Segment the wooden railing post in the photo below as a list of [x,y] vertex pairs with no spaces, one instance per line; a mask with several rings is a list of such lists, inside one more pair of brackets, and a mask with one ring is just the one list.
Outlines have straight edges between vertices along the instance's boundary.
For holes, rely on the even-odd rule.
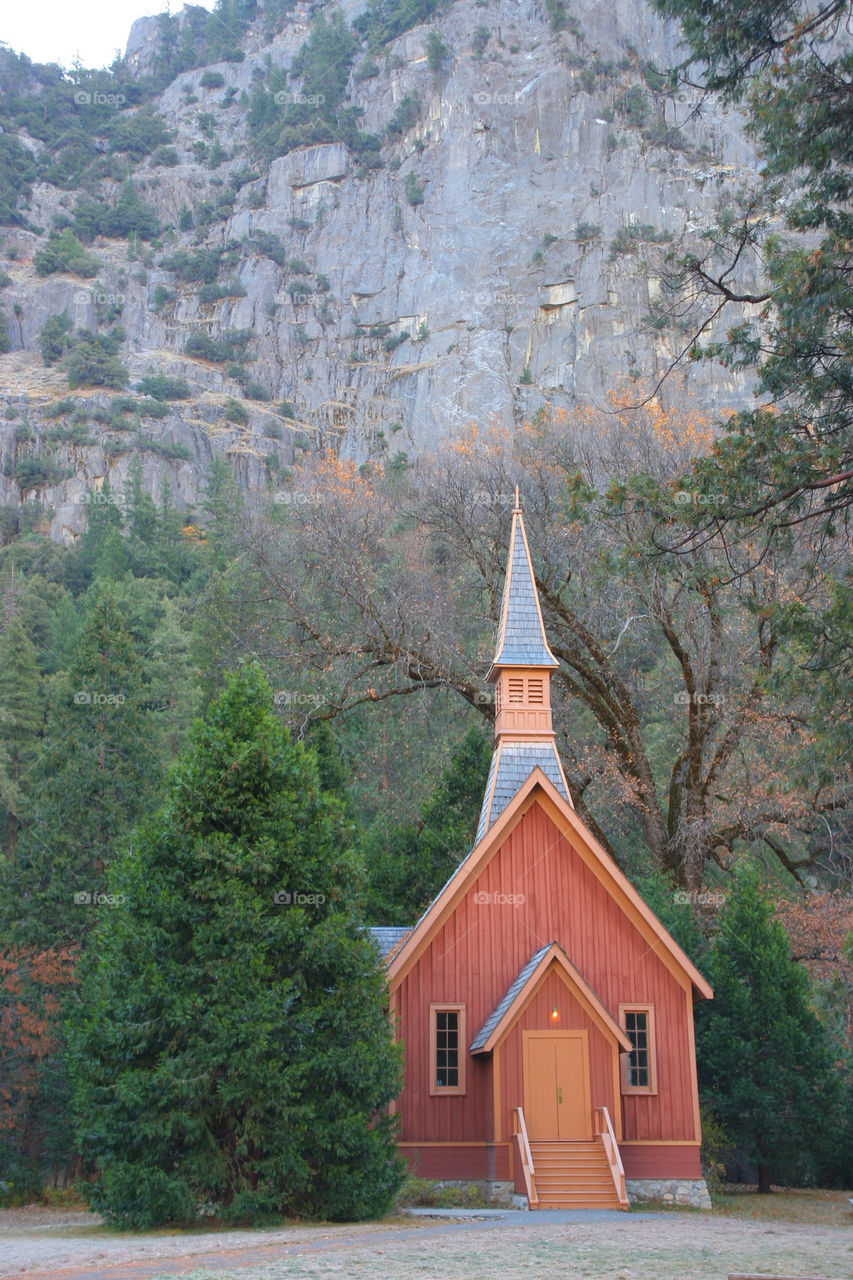
[[538,1199],[535,1183],[535,1171],[522,1108],[518,1107],[513,1110],[513,1136],[517,1145],[528,1203],[531,1210],[538,1208]]
[[607,1107],[604,1106],[596,1110],[596,1136],[601,1140],[610,1170],[620,1207],[627,1210],[628,1206],[624,1169]]

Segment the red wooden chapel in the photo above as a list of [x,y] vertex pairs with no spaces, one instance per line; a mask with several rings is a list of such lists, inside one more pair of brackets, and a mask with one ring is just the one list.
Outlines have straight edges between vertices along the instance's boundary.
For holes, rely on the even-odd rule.
[[547,643],[521,511],[515,506],[495,656],[488,677],[496,689],[495,747],[474,847],[412,930],[375,929],[374,934],[386,957],[391,1009],[404,1045],[404,1087],[398,1102],[401,1151],[421,1177],[511,1185],[532,1207],[627,1207],[629,1199],[657,1198],[703,1205],[709,1203],[699,1164],[700,1129],[692,1001],[712,997],[711,988],[576,814],[557,751],[550,710],[550,679],[558,664]]

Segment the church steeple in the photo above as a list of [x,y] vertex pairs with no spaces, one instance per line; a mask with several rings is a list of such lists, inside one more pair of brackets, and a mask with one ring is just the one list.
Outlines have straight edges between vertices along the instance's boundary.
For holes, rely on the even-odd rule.
[[548,647],[517,490],[496,647],[496,653],[486,678],[496,686],[495,748],[476,839],[480,840],[535,768],[539,766],[570,805],[571,799],[557,751],[550,706],[550,679],[559,663]]

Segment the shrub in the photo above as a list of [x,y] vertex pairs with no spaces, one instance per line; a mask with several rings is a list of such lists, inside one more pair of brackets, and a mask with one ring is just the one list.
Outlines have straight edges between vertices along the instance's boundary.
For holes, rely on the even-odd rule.
[[246,289],[239,280],[232,280],[223,284],[210,283],[202,285],[198,293],[199,301],[203,303],[211,303],[227,297],[239,297],[246,296]]
[[383,343],[383,349],[387,352],[391,353],[410,338],[410,331],[403,331],[397,335],[388,337]]
[[566,29],[569,24],[569,18],[566,0],[545,0],[545,5],[549,18],[552,31],[557,32]]
[[128,371],[116,358],[116,354],[125,335],[122,329],[114,328],[105,334],[96,334],[84,329],[72,339],[69,335],[66,341],[69,349],[62,363],[71,389],[89,386],[104,386],[119,389],[127,384],[129,377]]
[[[284,266],[286,261],[286,251],[280,240],[275,235],[257,230],[249,235],[247,243],[254,252],[273,261],[279,266]],[[291,219],[291,224],[295,221]]]
[[161,401],[188,399],[192,397],[192,391],[186,380],[182,378],[171,377],[162,373],[144,376],[138,384],[137,389],[142,395]]
[[645,91],[635,84],[617,96],[614,105],[616,111],[626,119],[629,124],[635,127],[641,127],[649,114],[649,109]]
[[175,291],[168,288],[162,284],[158,284],[154,289],[153,300],[153,309],[158,312],[167,302],[174,301],[176,297]]
[[432,28],[428,34],[426,47],[428,66],[435,72],[439,72],[450,56],[450,50],[443,40],[438,30]]
[[216,280],[224,252],[222,249],[201,249],[196,251],[180,250],[162,260],[160,265],[165,269],[175,272],[180,280],[187,282],[198,282],[211,283]]
[[171,136],[162,119],[151,108],[146,106],[132,112],[119,112],[112,127],[110,140],[114,151],[128,153],[140,159],[154,151],[157,147],[171,142]]
[[472,45],[476,57],[481,58],[491,36],[491,31],[483,25],[479,25],[476,29],[472,38]]
[[219,363],[223,363],[243,356],[252,337],[251,331],[226,331],[219,339],[215,339],[204,330],[196,329],[190,335],[185,344],[184,350],[186,354]]
[[200,79],[200,86],[205,89],[211,89],[220,88],[225,85],[225,78],[222,73],[210,70],[205,70]]
[[67,374],[69,388],[73,390],[80,387],[103,386],[117,389],[126,386],[129,381],[129,372],[114,355],[109,354],[98,337],[92,336],[80,339],[65,358],[63,366]]
[[230,397],[225,403],[224,408],[224,415],[227,421],[241,425],[246,425],[249,421],[249,415],[247,410],[242,403]]
[[68,272],[86,278],[92,278],[97,274],[100,266],[100,258],[86,250],[69,227],[59,233],[51,232],[47,242],[34,256],[34,263],[37,274],[42,277],[57,273]]
[[295,414],[293,408],[289,401],[283,400],[279,406],[279,411],[282,416],[289,419],[295,419]]
[[372,78],[378,75],[380,70],[379,65],[372,56],[368,54],[355,72],[355,81],[360,82]]
[[264,402],[269,402],[271,399],[271,394],[263,384],[253,380],[248,380],[243,388],[245,397],[252,400]]
[[41,456],[35,455],[19,458],[13,471],[14,478],[23,490],[59,483],[62,477],[62,472],[51,455]]
[[668,126],[663,118],[655,121],[650,125],[644,126],[642,132],[645,139],[653,145],[664,146],[671,150],[680,151],[689,151],[691,143],[679,128]]
[[167,417],[170,411],[169,405],[166,401],[154,398],[148,398],[141,400],[138,406],[139,416],[160,419]]
[[52,419],[72,413],[75,407],[74,403],[71,399],[64,398],[47,407],[42,411],[44,417]]
[[50,428],[44,433],[44,439],[49,442],[67,442],[80,446],[93,445],[97,442],[83,423],[72,423],[67,426],[58,425]]
[[70,344],[69,338],[72,328],[72,321],[66,309],[61,314],[49,316],[39,335],[39,343],[44,364],[49,367],[61,360],[67,353]]
[[616,236],[610,241],[610,261],[614,260],[619,254],[635,252],[639,243],[668,243],[672,238],[672,232],[659,230],[650,224],[634,224],[618,230]]
[[406,195],[410,205],[415,206],[424,203],[425,195],[425,189],[423,184],[419,183],[413,170],[409,170],[405,179],[405,187]]
[[600,225],[583,221],[576,224],[573,231],[573,235],[575,240],[581,243],[589,242],[597,238],[600,234]]
[[158,146],[152,153],[151,158],[151,162],[153,166],[173,167],[179,164],[180,157],[178,152],[174,146]]
[[407,94],[401,100],[394,115],[386,126],[386,134],[390,137],[400,137],[409,131],[418,121],[422,113],[422,104],[417,94]]

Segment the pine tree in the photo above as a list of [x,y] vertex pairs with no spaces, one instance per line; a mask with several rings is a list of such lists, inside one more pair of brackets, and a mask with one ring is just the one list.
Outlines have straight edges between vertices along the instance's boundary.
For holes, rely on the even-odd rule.
[[[730,366],[757,370],[759,405],[731,416],[710,460],[697,468],[709,491],[727,495],[727,508],[715,512],[781,527],[809,518],[832,531],[838,514],[853,504],[853,338],[851,332],[853,245],[853,58],[843,25],[851,17],[849,0],[811,6],[797,0],[651,0],[658,14],[679,19],[690,62],[684,77],[691,84],[704,75],[705,88],[742,103],[762,154],[761,179],[740,209],[735,193],[700,259],[692,255],[683,262],[692,285],[718,305],[741,301],[762,304],[761,316],[731,324],[723,342],[711,344],[707,352]],[[738,284],[738,265],[760,258],[766,283],[759,291]],[[785,210],[787,237],[779,233],[780,208]]]
[[81,540],[81,545],[79,554],[81,566],[87,581],[91,581],[95,574],[98,561],[111,532],[120,532],[123,521],[121,512],[113,498],[107,477],[100,490],[92,492],[92,503],[88,508],[86,530]]
[[736,879],[730,899],[720,919],[720,934],[713,947],[707,971],[715,991],[713,1003],[703,1008],[697,1021],[697,1050],[701,1093],[747,1160],[757,1168],[759,1191],[770,1192],[772,1180],[807,1180],[819,1164],[838,1124],[842,1084],[826,1031],[810,1008],[808,980],[805,970],[791,959],[789,942],[780,924],[773,919],[771,902],[761,888],[756,873],[742,869]]
[[4,830],[4,848],[9,861],[14,856],[23,801],[28,789],[28,777],[38,755],[38,741],[43,722],[44,706],[42,682],[34,649],[20,620],[13,616],[5,631],[0,637],[0,825]]
[[183,521],[180,513],[174,503],[169,477],[165,475],[162,482],[158,515],[159,558],[158,567],[160,572],[172,582],[181,582],[189,573],[189,552],[182,535]]
[[144,575],[152,574],[154,570],[158,520],[157,508],[151,496],[144,490],[142,482],[142,465],[140,455],[136,454],[128,467],[125,506],[129,545],[135,572]]
[[169,598],[162,601],[163,618],[150,640],[145,668],[150,690],[150,699],[162,741],[164,754],[170,760],[176,758],[184,748],[190,726],[200,709],[200,692],[194,677],[198,674],[193,668],[189,655],[190,635],[180,604]]
[[363,839],[361,851],[367,878],[366,907],[373,923],[406,925],[414,922],[467,854],[473,843],[479,810],[486,784],[491,756],[490,743],[479,728],[472,728],[459,745],[431,794],[424,802],[417,820],[400,823],[388,830],[384,819],[379,819]]
[[391,1041],[384,984],[371,942],[359,927],[337,802],[322,794],[312,754],[293,744],[273,713],[270,687],[256,667],[232,677],[205,721],[194,729],[190,751],[173,771],[166,804],[143,829],[110,876],[110,890],[126,899],[125,908],[103,915],[82,968],[82,993],[70,1032],[79,1130],[84,1150],[101,1165],[92,1203],[112,1221],[135,1228],[192,1218],[198,1201],[214,1203],[231,1220],[298,1212],[357,1219],[385,1210],[400,1180],[388,1120],[376,1116],[399,1089],[399,1057]]
[[43,752],[34,774],[28,827],[20,838],[9,872],[9,892],[0,910],[12,940],[33,946],[50,947],[82,938],[95,921],[106,885],[105,872],[120,846],[148,805],[157,779],[157,761],[151,749],[150,713],[141,707],[141,666],[123,622],[110,595],[104,592],[93,599],[81,634],[73,665],[48,724]]

